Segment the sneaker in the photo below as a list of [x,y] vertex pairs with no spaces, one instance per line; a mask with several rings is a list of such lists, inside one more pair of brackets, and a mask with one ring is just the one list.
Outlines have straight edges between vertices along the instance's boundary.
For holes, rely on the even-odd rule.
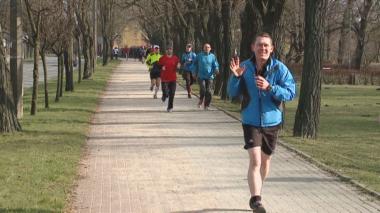
[[208,106],[204,106],[204,110],[206,111],[210,109],[209,108]]
[[153,91],[153,86],[150,86],[150,91]]
[[157,99],[157,95],[155,93],[153,96],[153,99]]
[[191,99],[192,98],[190,93],[189,95],[188,93],[188,98]]
[[173,111],[173,109],[171,108],[166,110],[168,111],[166,112],[170,112],[169,113]]
[[266,211],[262,204],[262,203],[257,201],[255,202],[251,199],[249,203],[250,207],[253,211],[255,213],[266,213]]
[[200,108],[202,108],[203,102],[204,101],[199,101],[198,106]]

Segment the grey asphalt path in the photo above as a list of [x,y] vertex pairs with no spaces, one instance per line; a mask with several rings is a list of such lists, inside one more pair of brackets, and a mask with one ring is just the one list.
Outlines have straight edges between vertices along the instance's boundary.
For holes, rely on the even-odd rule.
[[[29,88],[33,86],[33,62],[25,62],[27,63],[23,63],[23,73],[24,85],[24,89]],[[57,58],[55,57],[46,57],[46,61],[48,73],[48,79],[56,79],[57,75],[57,67],[58,69],[57,62]],[[39,82],[43,82],[44,77],[43,70],[43,66],[41,60],[39,63]]]
[[[23,71],[24,89],[29,88],[33,86],[33,61],[29,62],[24,62],[23,65]],[[57,57],[46,57],[47,70],[48,74],[48,80],[55,79],[57,78],[58,70],[57,72],[58,66]],[[39,82],[42,83],[44,79],[43,68],[42,62],[40,59],[39,64]],[[78,76],[74,76],[75,81],[77,77]],[[82,59],[82,67],[84,63]],[[74,67],[75,70],[78,67]]]
[[[162,212],[166,213],[225,212],[250,212],[248,201],[250,197],[246,177],[248,162],[248,155],[242,147],[243,141],[241,123],[213,107],[208,112],[197,108],[197,98],[188,99],[184,90],[178,86],[174,104],[174,112],[167,114],[165,105],[158,99],[153,99],[149,87],[148,74],[144,65],[132,62],[127,63],[123,62],[114,72],[100,102],[92,121],[88,135],[88,151],[81,164],[81,172],[74,195],[72,205],[72,212],[114,212],[151,213]],[[263,202],[269,212],[300,212],[345,212],[380,212],[379,202],[359,192],[353,187],[342,182],[282,147],[278,147],[274,157],[271,172],[263,190]]]

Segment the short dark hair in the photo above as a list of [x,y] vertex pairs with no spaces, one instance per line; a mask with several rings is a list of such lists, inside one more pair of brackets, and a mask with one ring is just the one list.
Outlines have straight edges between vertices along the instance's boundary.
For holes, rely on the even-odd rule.
[[257,34],[256,35],[254,39],[253,41],[252,39],[252,43],[255,43],[258,37],[266,37],[270,39],[273,46],[273,41],[272,37],[269,33],[265,32],[261,32]]

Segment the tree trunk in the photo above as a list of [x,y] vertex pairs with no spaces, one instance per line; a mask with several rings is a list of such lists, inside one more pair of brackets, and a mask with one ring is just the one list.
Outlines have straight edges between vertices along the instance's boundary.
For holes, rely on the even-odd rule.
[[331,40],[332,32],[328,29],[327,28],[325,35],[325,43],[326,47],[324,53],[324,57],[323,55],[322,61],[325,61],[330,62],[330,58],[331,44]]
[[348,0],[347,3],[344,13],[342,23],[342,27],[341,27],[339,44],[338,51],[338,56],[337,61],[339,65],[348,65],[349,57],[346,55],[348,51],[350,39],[350,28],[351,28],[350,24],[352,20],[351,16],[353,5],[353,0]]
[[17,118],[23,118],[23,56],[22,39],[23,35],[22,26],[22,13],[21,0],[14,0],[10,2],[10,13],[13,15],[10,15],[10,36],[12,45],[10,51],[10,69],[13,88],[14,103],[17,108]]
[[361,65],[362,58],[364,53],[365,40],[366,36],[366,30],[368,23],[368,16],[371,8],[373,4],[373,0],[364,0],[364,1],[363,5],[361,9],[359,9],[360,16],[360,20],[358,24],[358,26],[356,26],[357,42],[353,58],[353,68],[358,69],[360,69]]
[[[14,101],[13,90],[10,70],[9,70],[5,55],[5,51],[3,45],[0,44],[0,133],[19,131],[21,131],[21,126],[17,119],[17,110]],[[1,26],[0,27],[0,41],[3,41]]]
[[74,91],[74,87],[73,68],[73,60],[72,62],[73,54],[73,40],[74,39],[70,38],[69,45],[67,49],[64,53],[64,61],[66,74],[66,78],[65,91]]
[[90,61],[89,60],[90,64],[89,77],[86,79],[88,79],[92,78],[93,72],[94,74],[95,64],[95,59],[94,59],[96,56],[94,54],[93,48],[94,50],[93,44],[94,46],[93,40],[91,36],[89,36],[88,41],[89,39],[88,45],[89,43],[89,51],[88,49],[89,53]]
[[38,91],[39,72],[38,67],[39,57],[39,53],[40,43],[38,34],[35,38],[34,45],[34,59],[33,78],[33,87],[32,91],[31,110],[31,115],[35,115],[37,112]]
[[93,24],[93,46],[92,44],[93,50],[92,49],[93,53],[93,72],[95,72],[96,63],[97,57],[97,17],[96,13],[97,9],[97,0],[94,0],[93,5]]
[[260,25],[262,24],[260,20],[259,12],[256,7],[255,9],[251,0],[247,1],[245,6],[244,11],[240,17],[241,23],[240,25],[242,34],[242,38],[240,44],[240,56],[241,60],[244,60],[251,57],[252,55],[251,47],[251,43],[257,33],[258,33],[262,26]]
[[60,82],[59,86],[60,84],[59,91],[59,97],[62,97],[63,95],[63,86],[64,70],[64,56],[62,53],[61,55],[60,58],[61,56],[60,63],[61,63],[60,68],[61,68],[60,73]]
[[[221,95],[221,92],[223,84],[223,76],[222,74],[223,70],[224,56],[223,58],[224,53],[223,40],[223,23],[221,11],[222,9],[222,4],[221,0],[212,0],[208,7],[209,13],[208,11],[209,16],[208,21],[206,28],[204,28],[205,36],[210,39],[208,42],[212,46],[212,51],[215,55],[218,61],[221,66],[219,67],[220,75],[215,76],[214,85],[214,95]],[[202,48],[203,50],[203,45]]]
[[321,73],[323,52],[325,20],[326,9],[328,0],[305,0],[305,51],[300,96],[296,113],[293,135],[316,139],[318,134],[321,97],[321,80],[322,78]]
[[283,31],[282,33],[280,27],[281,22],[280,21],[285,3],[285,0],[270,0],[272,1],[264,0],[252,0],[253,2],[253,7],[257,9],[259,12],[261,17],[262,23],[262,29],[259,30],[262,31],[270,33],[272,37],[274,48],[275,46],[275,54],[279,59],[281,55],[282,41],[282,37]]
[[229,75],[229,71],[230,61],[232,57],[232,37],[231,24],[231,20],[232,2],[229,0],[222,0],[222,6],[223,28],[223,44],[224,46],[223,51],[223,55],[222,72],[220,73],[222,76],[222,82],[221,99],[226,101],[227,97],[227,83]]
[[90,66],[91,66],[90,62],[89,49],[88,38],[84,36],[83,38],[82,47],[83,54],[84,58],[84,64],[83,79],[89,79],[90,77]]
[[294,22],[293,30],[290,30],[290,47],[288,52],[286,55],[286,63],[300,63],[303,58],[302,59],[304,48],[304,23],[302,17],[301,17],[304,10],[304,7],[303,2],[297,0],[293,0],[294,8],[292,9],[294,13],[291,18],[295,21]]
[[48,89],[48,75],[47,71],[46,58],[45,53],[42,49],[40,52],[40,54],[43,66],[44,78],[44,94],[45,108],[49,108],[49,104]]
[[55,102],[58,102],[60,97],[61,80],[62,64],[62,59],[61,55],[57,55],[58,64],[57,71],[57,82]]
[[77,47],[78,67],[77,69],[78,73],[78,83],[81,83],[82,77],[82,68],[81,53],[81,43],[80,36],[78,36],[77,39]]
[[102,60],[103,62],[103,66],[106,66],[108,63],[109,57],[109,53],[110,51],[108,47],[109,47],[108,42],[109,44],[108,39],[106,36],[103,36],[103,48],[102,52],[103,56]]

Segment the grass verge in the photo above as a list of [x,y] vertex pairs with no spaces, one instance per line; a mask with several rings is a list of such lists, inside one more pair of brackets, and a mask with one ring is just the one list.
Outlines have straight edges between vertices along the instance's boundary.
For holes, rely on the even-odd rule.
[[0,212],[62,212],[66,207],[66,202],[76,176],[79,160],[85,144],[86,134],[89,124],[89,119],[96,109],[98,97],[104,88],[112,70],[117,66],[118,62],[113,61],[106,68],[99,65],[92,80],[85,80],[75,86],[75,92],[65,92],[59,103],[54,102],[56,82],[51,80],[49,84],[50,100],[50,109],[44,109],[43,86],[40,86],[38,108],[38,112],[36,116],[29,115],[30,108],[31,90],[27,90],[24,97],[24,117],[21,121],[23,131],[19,133],[0,135]]
[[[380,102],[379,98],[380,94],[380,90],[375,86],[326,85],[322,86],[322,95],[320,121],[319,135],[317,140],[306,139],[292,136],[294,122],[298,99],[286,104],[286,113],[284,131],[281,132],[281,138],[285,145],[289,146],[306,154],[337,172],[357,182],[368,189],[380,193]],[[240,118],[240,105],[223,100],[214,95],[212,104],[227,111],[235,117]],[[193,85],[193,93],[198,94],[198,85]],[[178,78],[180,85],[186,85],[179,74]],[[299,88],[296,93],[299,95]]]

